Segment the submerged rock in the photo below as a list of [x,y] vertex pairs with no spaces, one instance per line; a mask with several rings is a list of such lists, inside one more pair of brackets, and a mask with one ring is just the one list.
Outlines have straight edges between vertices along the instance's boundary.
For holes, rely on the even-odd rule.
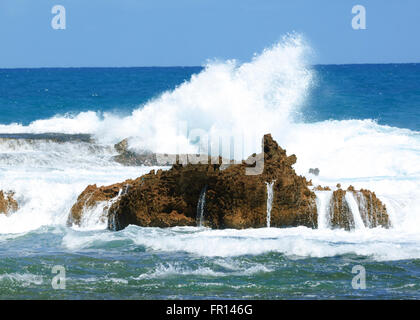
[[314,175],[317,176],[318,176],[320,172],[319,168],[310,168],[309,171],[309,173]]
[[158,161],[155,153],[145,151],[137,153],[128,149],[128,139],[125,139],[120,142],[114,145],[115,150],[119,153],[118,155],[113,157],[114,161],[127,166],[138,166],[142,165],[149,166],[158,166]]
[[195,163],[205,160],[205,162],[222,164],[223,168],[229,166],[231,161],[229,160],[218,157],[209,157],[208,155],[200,154],[182,154],[178,155],[174,154],[170,154],[154,153],[148,150],[144,150],[136,151],[129,149],[128,139],[125,139],[114,145],[114,148],[119,154],[113,157],[114,161],[126,166],[171,166],[178,163],[182,164],[190,162]]
[[14,192],[6,192],[6,193],[0,190],[0,214],[6,214],[14,212],[18,210],[18,205],[17,201],[13,198],[14,194]]

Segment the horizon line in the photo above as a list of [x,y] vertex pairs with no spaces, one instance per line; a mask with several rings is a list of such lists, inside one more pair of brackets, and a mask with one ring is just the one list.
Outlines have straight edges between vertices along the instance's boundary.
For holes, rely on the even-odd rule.
[[[0,70],[14,70],[37,69],[120,69],[151,68],[205,68],[205,65],[164,65],[160,66],[156,65],[150,66],[58,66],[26,67],[0,67]],[[420,62],[394,62],[376,63],[372,63],[333,63],[327,64],[323,63],[315,64],[310,64],[310,66],[342,66],[365,65],[411,65],[420,64]]]

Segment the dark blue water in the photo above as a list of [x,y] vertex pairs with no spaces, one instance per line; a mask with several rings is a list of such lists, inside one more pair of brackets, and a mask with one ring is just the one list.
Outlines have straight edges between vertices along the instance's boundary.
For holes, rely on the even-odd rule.
[[[49,118],[55,115],[74,114],[84,111],[112,112],[126,116],[135,108],[190,79],[192,75],[201,72],[201,67],[158,67],[154,68],[94,68],[72,69],[0,69],[0,123],[5,124],[16,122],[26,125],[34,120]],[[420,64],[387,64],[385,65],[326,65],[313,67],[316,72],[316,77],[314,85],[304,107],[305,120],[310,122],[331,119],[341,120],[348,119],[375,119],[381,124],[420,131]]]
[[383,64],[381,65],[334,65],[316,66],[317,82],[307,103],[306,116],[313,121],[332,119],[342,120],[349,119],[376,119],[378,123],[403,128],[408,128],[414,130],[420,130],[420,64]]
[[129,114],[131,110],[166,91],[174,88],[190,78],[192,74],[202,71],[202,67],[185,67],[163,68],[115,68],[51,69],[24,69],[0,70],[0,123],[6,124],[14,122],[18,122],[26,125],[34,120],[49,118],[55,115],[75,114],[85,111],[111,112],[123,115]]

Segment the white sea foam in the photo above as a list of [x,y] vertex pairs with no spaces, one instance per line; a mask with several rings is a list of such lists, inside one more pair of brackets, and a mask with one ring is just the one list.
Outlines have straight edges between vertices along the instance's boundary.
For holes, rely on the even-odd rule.
[[[197,151],[197,147],[190,142],[180,128],[185,122],[189,129],[200,129],[206,131],[210,136],[219,137],[231,136],[238,137],[246,136],[255,137],[260,141],[262,135],[274,128],[287,129],[305,97],[312,80],[312,74],[305,61],[308,48],[300,36],[288,36],[281,42],[265,50],[250,62],[241,64],[233,60],[222,62],[210,62],[203,71],[172,91],[165,92],[160,97],[133,111],[131,115],[123,118],[107,113],[102,115],[92,112],[84,112],[72,117],[56,117],[49,119],[34,121],[26,127],[18,124],[0,125],[0,132],[6,133],[15,132],[26,132],[35,133],[50,132],[73,133],[91,133],[101,142],[114,143],[131,136],[130,143],[132,147],[170,153]],[[255,151],[256,146],[251,143],[246,143],[243,152],[248,155]]]
[[215,277],[238,276],[247,276],[252,275],[258,273],[266,273],[274,271],[262,265],[258,264],[247,268],[237,268],[232,272],[225,272],[215,271],[209,267],[201,267],[193,268],[184,266],[178,263],[168,263],[166,264],[159,264],[155,269],[145,273],[139,275],[139,276],[133,279],[137,280],[159,278],[163,278],[173,276],[187,276],[191,275],[198,276]]
[[8,273],[4,274],[0,274],[0,283],[4,281],[10,281],[18,283],[19,286],[27,287],[27,286],[35,284],[36,285],[40,285],[44,282],[42,276],[29,273],[14,273],[6,274]]
[[[136,243],[152,250],[183,251],[208,256],[228,256],[276,251],[292,255],[321,257],[349,253],[372,255],[379,259],[420,258],[420,132],[380,125],[372,120],[332,120],[305,124],[302,103],[309,92],[315,78],[305,59],[309,50],[300,36],[292,36],[264,51],[250,62],[241,64],[236,61],[210,62],[203,71],[178,87],[134,110],[130,116],[122,117],[107,113],[84,112],[72,117],[57,116],[51,119],[37,120],[26,126],[18,124],[0,125],[0,133],[38,133],[51,132],[92,134],[96,139],[96,144],[69,142],[60,144],[42,141],[34,143],[0,142],[0,189],[14,191],[21,207],[18,212],[8,216],[0,215],[0,233],[17,233],[35,229],[43,225],[64,224],[69,210],[82,190],[90,183],[109,184],[140,176],[151,168],[126,168],[112,162],[112,144],[130,136],[130,147],[165,152],[196,152],[199,146],[191,141],[179,128],[185,121],[190,129],[198,128],[215,137],[229,135],[240,141],[244,136],[261,138],[264,133],[270,132],[280,145],[287,149],[288,154],[296,153],[298,160],[294,167],[298,174],[305,175],[316,184],[335,186],[339,181],[345,188],[351,184],[358,188],[369,188],[386,204],[393,226],[392,230],[370,229],[347,232],[336,230],[311,230],[303,228],[238,231],[183,230],[129,229],[122,234]],[[90,245],[80,232],[65,236],[64,245],[75,249]],[[248,143],[243,147],[241,158],[260,150],[257,143]],[[309,175],[308,170],[316,167],[320,169],[320,176]],[[104,232],[102,241],[114,241]]]
[[183,267],[176,264],[159,264],[155,270],[145,273],[141,274],[134,279],[139,280],[146,279],[161,278],[171,276],[187,275],[204,276],[208,276],[217,277],[224,276],[224,273],[220,272],[216,272],[207,267],[198,267],[197,269],[193,269],[188,267]]
[[[148,172],[151,168],[137,167],[127,167],[117,166],[82,168],[68,168],[55,166],[56,168],[47,169],[43,168],[26,168],[22,167],[0,168],[0,190],[11,190],[15,192],[15,197],[19,204],[19,210],[8,215],[0,214],[0,233],[20,233],[34,230],[45,225],[62,225],[66,223],[71,207],[76,201],[79,194],[90,184],[107,185],[130,178],[135,178]],[[98,221],[89,221],[89,215],[86,219],[85,229],[106,228],[106,221],[100,219],[101,215],[97,213]],[[101,210],[99,205],[93,215]]]
[[[289,228],[269,228],[238,230],[215,230],[192,227],[183,227],[162,229],[158,228],[143,228],[135,226],[131,226],[119,232],[92,232],[68,231],[64,237],[62,243],[64,247],[70,250],[79,250],[100,247],[106,247],[108,243],[119,241],[129,241],[126,245],[144,247],[147,251],[165,253],[184,252],[198,256],[221,258],[215,262],[228,271],[222,271],[227,274],[242,274],[273,271],[268,265],[242,265],[230,259],[237,256],[266,254],[271,252],[284,254],[298,259],[308,257],[322,258],[350,254],[367,256],[380,261],[389,260],[420,259],[420,234],[416,232],[408,232],[402,233],[395,229],[388,230],[381,228],[355,230],[350,232],[344,230],[318,229],[310,229],[305,227]],[[182,270],[187,273],[192,270]],[[176,272],[182,272],[178,268]],[[169,273],[170,269],[164,271]]]
[[418,233],[402,234],[395,230],[388,230],[380,228],[371,229],[367,231],[362,229],[351,232],[340,230],[315,230],[302,227],[281,229],[275,228],[250,229],[246,230],[202,230],[197,227],[197,231],[180,232],[169,229],[157,229],[131,227],[123,231],[124,235],[132,240],[135,244],[143,246],[148,250],[164,252],[173,252],[182,251],[200,256],[217,257],[232,257],[244,255],[257,255],[272,252],[282,253],[288,256],[305,257],[328,257],[337,255],[352,254],[369,256],[378,260],[396,260],[414,258],[420,258],[420,249],[418,245],[420,238]]

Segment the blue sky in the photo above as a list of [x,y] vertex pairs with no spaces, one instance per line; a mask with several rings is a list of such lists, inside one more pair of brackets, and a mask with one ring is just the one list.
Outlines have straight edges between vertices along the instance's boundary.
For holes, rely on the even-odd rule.
[[[248,61],[254,52],[260,52],[278,40],[286,33],[295,31],[303,34],[314,50],[313,63],[327,64],[364,63],[420,62],[420,0],[213,0],[11,0],[0,0],[0,67],[59,67],[112,66],[163,66],[202,65],[208,59],[228,59],[235,58],[241,61]],[[52,10],[53,5],[63,5],[66,9],[67,30],[55,30],[51,28]],[[353,16],[351,10],[355,4],[365,5],[367,30],[352,30],[351,23]]]

